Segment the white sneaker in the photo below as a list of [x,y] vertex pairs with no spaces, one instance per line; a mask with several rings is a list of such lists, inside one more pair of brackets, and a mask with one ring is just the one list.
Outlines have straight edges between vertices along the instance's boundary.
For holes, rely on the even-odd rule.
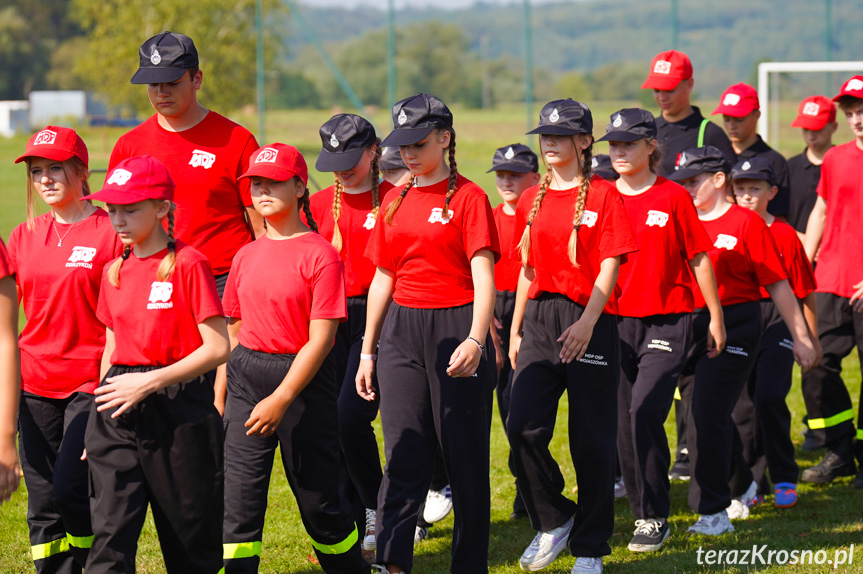
[[757,485],[754,480],[744,494],[737,498],[732,499],[731,503],[727,508],[728,518],[732,520],[745,519],[749,517],[750,513],[750,504],[755,498],[757,494]]
[[414,543],[417,544],[428,538],[429,532],[429,528],[425,527],[417,526],[415,532],[415,536]]
[[362,549],[368,551],[376,551],[376,537],[375,533],[376,511],[368,508],[365,511],[366,518],[365,531],[364,537],[362,543]]
[[[386,567],[386,566],[378,564],[371,564],[371,572],[374,574],[389,574],[389,572]],[[403,572],[396,574],[405,574]]]
[[627,496],[626,489],[622,478],[615,482],[614,489],[614,498],[619,499]]
[[523,570],[532,571],[538,571],[552,563],[560,552],[566,547],[570,532],[573,526],[573,521],[571,517],[562,525],[549,531],[539,532],[523,553],[520,559],[520,566]]
[[577,557],[574,565],[571,574],[584,573],[601,574],[603,570],[603,557]]
[[444,519],[453,509],[451,490],[450,486],[446,485],[441,491],[429,490],[427,496],[423,515],[423,519],[427,522],[432,524]]
[[714,536],[734,531],[734,527],[730,522],[727,512],[724,510],[718,513],[710,515],[701,515],[696,523],[689,527],[688,531],[693,533]]

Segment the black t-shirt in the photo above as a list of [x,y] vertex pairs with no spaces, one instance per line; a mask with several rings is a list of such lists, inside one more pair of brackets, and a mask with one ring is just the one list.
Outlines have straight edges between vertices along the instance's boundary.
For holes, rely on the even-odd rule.
[[804,148],[804,152],[787,160],[789,172],[790,192],[788,218],[788,223],[801,233],[805,233],[809,216],[817,200],[816,190],[821,174],[821,166],[811,163]]
[[[673,173],[678,155],[687,149],[697,147],[699,131],[704,118],[698,107],[693,106],[694,113],[677,122],[669,122],[660,115],[656,118],[657,138],[662,154],[661,168],[659,175],[666,176]],[[708,121],[705,128],[703,145],[712,145],[724,153],[732,166],[737,159],[730,141],[722,128],[712,122]]]
[[789,172],[787,162],[783,156],[774,150],[758,135],[756,142],[736,156],[738,161],[759,157],[765,158],[771,165],[773,169],[779,193],[768,203],[768,211],[775,216],[787,216],[789,212]]

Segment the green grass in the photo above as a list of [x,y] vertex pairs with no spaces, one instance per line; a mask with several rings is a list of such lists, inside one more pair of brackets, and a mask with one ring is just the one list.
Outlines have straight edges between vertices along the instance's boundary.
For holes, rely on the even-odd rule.
[[[605,560],[609,573],[682,573],[714,571],[737,572],[863,572],[863,535],[863,491],[854,490],[850,479],[841,479],[827,486],[800,485],[800,503],[794,509],[775,509],[771,502],[755,510],[750,520],[736,523],[737,531],[718,540],[685,536],[686,529],[696,518],[686,505],[687,486],[680,482],[672,485],[672,537],[660,554],[636,555],[625,549],[634,525],[627,500],[616,501],[615,533],[611,540],[613,554]],[[488,190],[492,204],[498,203],[492,175],[486,174],[494,148],[517,141],[526,142],[524,107],[514,106],[488,111],[454,110],[458,140],[459,170]],[[311,560],[313,553],[279,462],[275,463],[261,569],[262,573],[309,574],[322,571]],[[507,445],[499,420],[495,417],[491,437],[491,461],[492,522],[489,559],[492,574],[516,574],[519,555],[534,535],[526,521],[511,522],[508,517],[514,492],[513,480],[506,467]],[[855,545],[854,565],[834,570],[826,566],[762,566],[730,568],[699,566],[696,561],[696,549],[749,549],[754,544],[767,544],[770,549],[827,550],[832,559],[834,550]],[[26,488],[24,484],[10,502],[0,507],[0,573],[32,573],[26,525]],[[26,136],[0,141],[0,237],[7,238],[12,228],[23,220],[26,189],[24,167],[11,164],[24,148]],[[280,141],[299,146],[312,166],[320,146],[317,129],[331,115],[331,111],[293,111],[268,114],[266,143]],[[433,528],[429,539],[417,547],[415,573],[442,574],[449,571],[452,516]],[[113,145],[122,129],[81,129],[90,151],[92,169],[105,168]],[[148,519],[139,544],[138,571],[146,574],[164,572],[152,519]],[[561,404],[557,433],[551,446],[567,481],[566,490],[574,499],[575,474],[568,454],[565,399]],[[787,127],[796,112],[796,103],[786,103],[781,107],[783,127],[777,149],[789,156],[800,152],[803,146],[798,131]],[[788,400],[793,416],[792,438],[799,444],[804,408],[799,382],[799,373],[795,373],[795,383]],[[855,355],[844,361],[846,380],[856,405],[860,387],[860,366]],[[609,114],[633,102],[605,102],[593,106],[597,134],[602,133]],[[568,573],[575,559],[563,556],[546,571],[556,574]],[[804,468],[816,463],[821,455],[798,451],[798,460]],[[386,111],[373,114],[377,125],[384,131],[391,125]],[[312,171],[313,180],[322,186],[330,184],[332,176]],[[238,120],[252,130],[256,124],[254,116],[239,116]],[[847,127],[842,123],[835,142],[848,141]],[[672,445],[675,441],[673,414],[666,426]],[[93,175],[92,188],[99,189],[103,176]],[[706,102],[701,109],[708,112],[715,102]],[[596,153],[605,152],[601,144],[597,146]]]

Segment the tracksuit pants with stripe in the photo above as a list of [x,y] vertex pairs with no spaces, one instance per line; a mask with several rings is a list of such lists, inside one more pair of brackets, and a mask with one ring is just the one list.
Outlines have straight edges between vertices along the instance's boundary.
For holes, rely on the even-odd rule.
[[689,353],[692,339],[692,315],[687,313],[641,317],[619,317],[618,324],[620,339],[620,383],[618,395],[618,457],[627,494],[635,519],[656,518],[667,519],[670,511],[670,485],[668,477],[670,454],[664,423],[669,414],[678,380]]
[[28,521],[32,558],[38,574],[69,574],[82,572],[93,537],[90,519],[90,506],[87,462],[79,460],[84,448],[84,435],[94,395],[83,393],[75,393],[64,399],[48,398],[22,391],[19,412],[19,439],[20,459],[28,494]]
[[227,397],[224,417],[225,437],[225,504],[223,540],[225,574],[257,572],[261,556],[262,538],[270,480],[276,448],[280,447],[287,479],[296,499],[303,524],[310,537],[319,563],[327,574],[368,574],[369,566],[361,556],[358,532],[348,501],[339,494],[340,480],[347,480],[340,474],[337,399],[340,383],[336,378],[334,362],[328,357],[312,380],[288,408],[274,434],[270,437],[248,436],[244,425],[256,405],[275,391],[287,374],[296,356],[273,354],[251,350],[238,344],[233,351],[227,365]]
[[399,565],[409,574],[412,568],[415,529],[431,481],[436,447],[440,446],[446,473],[450,481],[454,514],[451,573],[456,574],[484,574],[488,572],[488,554],[490,510],[489,463],[489,412],[494,383],[494,366],[489,361],[490,336],[474,377],[453,378],[446,374],[451,355],[468,336],[473,319],[473,304],[450,308],[422,309],[405,307],[393,302],[384,323],[379,348],[377,366],[381,395],[381,419],[385,445],[386,464],[377,506],[377,559],[378,563]]
[[770,479],[775,483],[786,482],[797,484],[799,468],[794,458],[794,446],[791,439],[791,415],[785,400],[791,388],[794,361],[792,336],[771,299],[761,300],[762,335],[753,370],[733,412],[733,416],[742,440],[744,457],[751,469],[760,493],[765,494],[771,492],[771,486],[766,474],[769,468]]
[[[89,419],[85,440],[90,471],[92,494],[91,506],[94,538],[86,568],[86,574],[134,573],[137,545],[149,505],[152,512],[164,560],[164,571],[174,574],[216,574],[221,567],[221,528],[223,513],[223,438],[221,417],[214,406],[214,390],[207,378],[202,376],[155,391],[117,418],[111,418],[113,408],[99,413],[94,402]],[[109,368],[108,377],[128,372],[145,372],[155,368],[115,366]]]
[[743,448],[740,436],[732,418],[732,412],[748,380],[754,364],[761,337],[760,307],[758,301],[723,306],[727,340],[726,348],[720,355],[712,359],[707,357],[707,335],[710,316],[706,309],[698,310],[693,314],[693,332],[694,342],[691,355],[681,376],[692,379],[689,383],[680,385],[684,400],[689,400],[691,405],[688,423],[688,444],[691,468],[691,478],[689,486],[689,506],[693,511],[703,515],[714,514],[725,510],[730,504],[732,498],[742,495],[752,483],[752,473],[743,456]]
[[856,345],[859,357],[863,364],[863,313],[855,312],[850,305],[850,299],[833,294],[817,292],[816,296],[819,338],[823,351],[823,358],[820,364],[802,375],[802,390],[808,414],[808,423],[821,447],[835,448],[843,442],[850,443],[856,435],[855,456],[863,464],[863,415],[859,420],[855,431],[853,407],[850,396],[841,376],[842,361]]
[[[567,544],[573,555],[580,557],[598,557],[610,554],[609,540],[614,526],[614,480],[616,464],[617,398],[620,367],[617,317],[603,314],[596,324],[586,353],[581,360],[565,364],[559,357],[561,345],[556,339],[582,316],[584,309],[568,298],[555,294],[528,300],[523,325],[523,338],[519,351],[511,399],[507,430],[515,462],[518,483],[533,529],[547,531],[560,526],[573,516],[575,521]],[[578,504],[562,494],[565,483],[559,465],[548,450],[562,393],[567,392],[570,451],[575,468],[578,488]]]

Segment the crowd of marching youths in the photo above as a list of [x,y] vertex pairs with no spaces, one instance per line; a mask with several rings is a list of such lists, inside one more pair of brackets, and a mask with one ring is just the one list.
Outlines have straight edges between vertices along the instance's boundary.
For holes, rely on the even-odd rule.
[[[27,218],[0,247],[0,430],[0,489],[6,501],[19,484],[19,459],[28,490],[28,520],[33,561],[39,574],[134,572],[138,538],[150,507],[168,573],[256,572],[259,568],[269,483],[277,448],[318,562],[326,573],[410,573],[414,548],[433,523],[454,510],[451,572],[458,574],[488,573],[490,511],[489,450],[494,392],[510,446],[509,467],[517,482],[512,518],[527,517],[536,535],[518,559],[522,570],[547,568],[565,547],[576,557],[572,572],[601,572],[613,531],[615,497],[627,496],[635,519],[630,552],[658,551],[669,536],[670,480],[689,479],[689,508],[699,516],[690,533],[719,536],[771,497],[778,508],[795,506],[798,480],[821,483],[856,474],[854,486],[862,489],[863,442],[841,374],[841,360],[863,342],[863,175],[863,76],[849,78],[833,100],[817,95],[803,101],[793,125],[802,128],[807,149],[787,162],[756,134],[759,104],[755,89],[742,83],[727,88],[713,114],[721,115],[724,131],[691,105],[692,65],[683,52],[657,54],[643,87],[652,90],[662,116],[635,107],[615,111],[601,134],[587,105],[567,98],[546,103],[538,116],[539,156],[519,142],[501,146],[490,161],[502,203],[492,210],[487,193],[458,172],[453,114],[438,97],[422,93],[399,101],[392,110],[393,130],[382,140],[367,119],[338,113],[320,127],[321,149],[314,167],[334,174],[334,185],[310,195],[306,160],[296,148],[279,142],[260,146],[248,131],[197,103],[203,76],[192,39],[166,31],[144,42],[133,83],[144,84],[156,114],[117,141],[102,189],[90,191],[87,146],[72,129],[50,126],[33,135],[18,160],[27,167]],[[795,460],[786,401],[795,360],[802,370],[811,444],[827,449],[822,461],[801,474]],[[561,396],[567,392],[569,447],[577,478],[578,503],[564,495],[564,476],[549,450]],[[663,425],[675,403],[679,445],[674,461]],[[836,102],[856,139],[835,147]],[[386,466],[382,467],[372,423],[380,413]],[[28,321],[18,338],[16,317],[19,300]],[[594,141],[608,142],[608,156],[593,154]],[[49,210],[36,216],[37,196]]]

